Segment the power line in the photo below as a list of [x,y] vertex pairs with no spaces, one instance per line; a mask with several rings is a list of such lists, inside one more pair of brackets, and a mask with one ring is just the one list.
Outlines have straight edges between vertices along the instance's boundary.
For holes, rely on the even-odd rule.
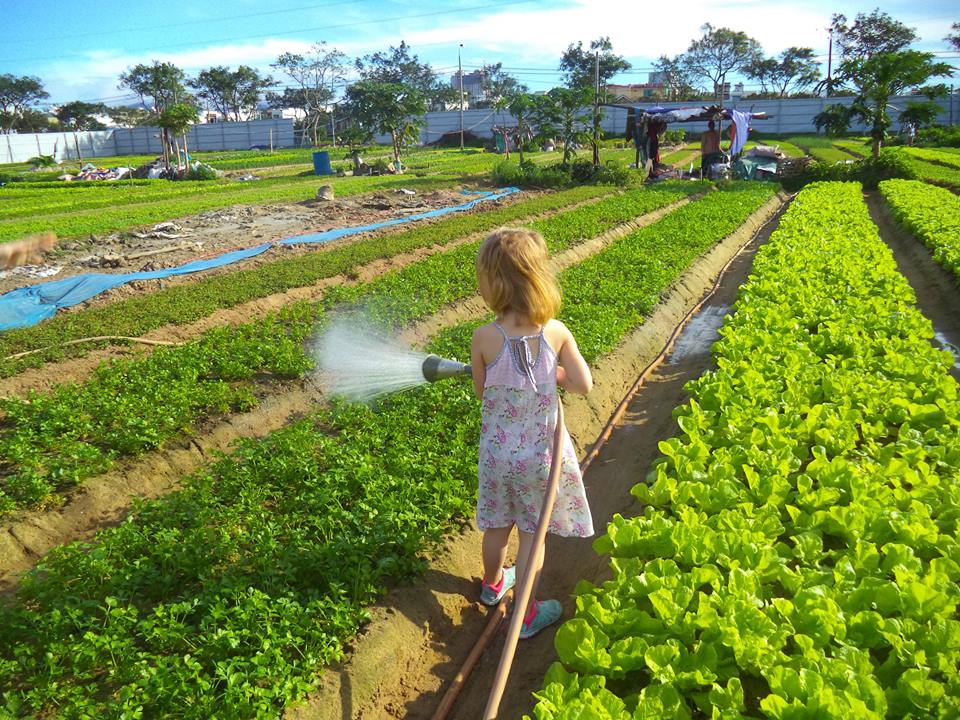
[[[234,20],[310,10],[322,9],[342,5],[363,2],[363,0],[340,0],[336,2],[309,5],[283,9],[227,16],[218,16],[215,20],[220,21]],[[145,31],[205,24],[208,25],[212,20],[204,19],[138,27],[118,28],[110,30],[80,33],[79,37],[115,36],[119,33]],[[73,33],[68,35],[54,36],[43,35],[43,41],[60,40],[77,40],[79,34]],[[4,39],[5,44],[12,43],[25,43],[36,44],[36,39]]]
[[[205,39],[207,40],[173,44],[154,47],[140,54],[147,54],[166,49],[210,45],[216,43],[227,43],[241,40],[258,39],[294,35],[355,27],[363,25],[386,23],[452,14],[458,14],[471,11],[527,4],[537,0],[507,0],[507,1],[474,6],[404,15],[386,18],[381,18],[308,28],[300,28],[296,30],[225,38]],[[87,55],[77,54],[62,54],[57,56],[37,57],[31,57],[32,61],[57,60],[68,58],[90,59]]]

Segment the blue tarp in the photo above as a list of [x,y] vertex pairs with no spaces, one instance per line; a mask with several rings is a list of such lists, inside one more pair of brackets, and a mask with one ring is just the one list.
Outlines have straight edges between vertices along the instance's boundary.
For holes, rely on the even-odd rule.
[[329,242],[336,239],[369,231],[470,209],[480,203],[498,199],[520,191],[517,187],[507,187],[494,192],[467,192],[479,196],[461,205],[442,208],[419,214],[366,225],[343,228],[288,238],[275,243],[269,242],[249,248],[231,252],[209,259],[194,261],[177,267],[145,272],[111,274],[103,273],[89,273],[16,289],[0,296],[0,330],[32,326],[54,315],[58,309],[79,304],[107,290],[138,280],[148,280],[192,273],[219,267],[242,261],[265,252],[276,244],[285,245]]

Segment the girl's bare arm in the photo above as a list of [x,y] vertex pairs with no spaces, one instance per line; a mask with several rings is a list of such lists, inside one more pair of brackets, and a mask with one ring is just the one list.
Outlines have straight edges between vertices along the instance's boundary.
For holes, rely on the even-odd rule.
[[486,363],[481,351],[483,328],[481,327],[474,331],[471,346],[471,360],[472,376],[474,385],[475,393],[478,398],[482,398],[485,381],[486,371]]
[[557,379],[558,384],[563,388],[573,393],[586,394],[590,392],[593,383],[590,369],[578,348],[576,341],[568,329],[560,322],[556,321],[561,331],[562,339],[558,353],[559,365]]

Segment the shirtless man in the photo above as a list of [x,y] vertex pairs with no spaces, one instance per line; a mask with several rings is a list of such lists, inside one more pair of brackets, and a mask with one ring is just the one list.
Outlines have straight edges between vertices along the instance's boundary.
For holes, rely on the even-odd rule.
[[708,123],[708,130],[701,135],[701,167],[704,173],[708,170],[710,163],[719,162],[722,158],[722,151],[720,145],[720,135],[719,131],[715,129],[715,122],[711,119]]

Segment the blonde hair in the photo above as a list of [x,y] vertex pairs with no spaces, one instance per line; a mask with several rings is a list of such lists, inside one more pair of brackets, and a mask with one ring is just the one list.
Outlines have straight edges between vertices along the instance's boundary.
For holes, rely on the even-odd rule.
[[490,308],[501,315],[511,310],[524,316],[534,324],[543,324],[555,317],[560,308],[561,296],[557,282],[549,266],[549,257],[546,244],[539,233],[526,229],[501,228],[489,235],[481,245],[477,259],[477,273],[481,294]]

